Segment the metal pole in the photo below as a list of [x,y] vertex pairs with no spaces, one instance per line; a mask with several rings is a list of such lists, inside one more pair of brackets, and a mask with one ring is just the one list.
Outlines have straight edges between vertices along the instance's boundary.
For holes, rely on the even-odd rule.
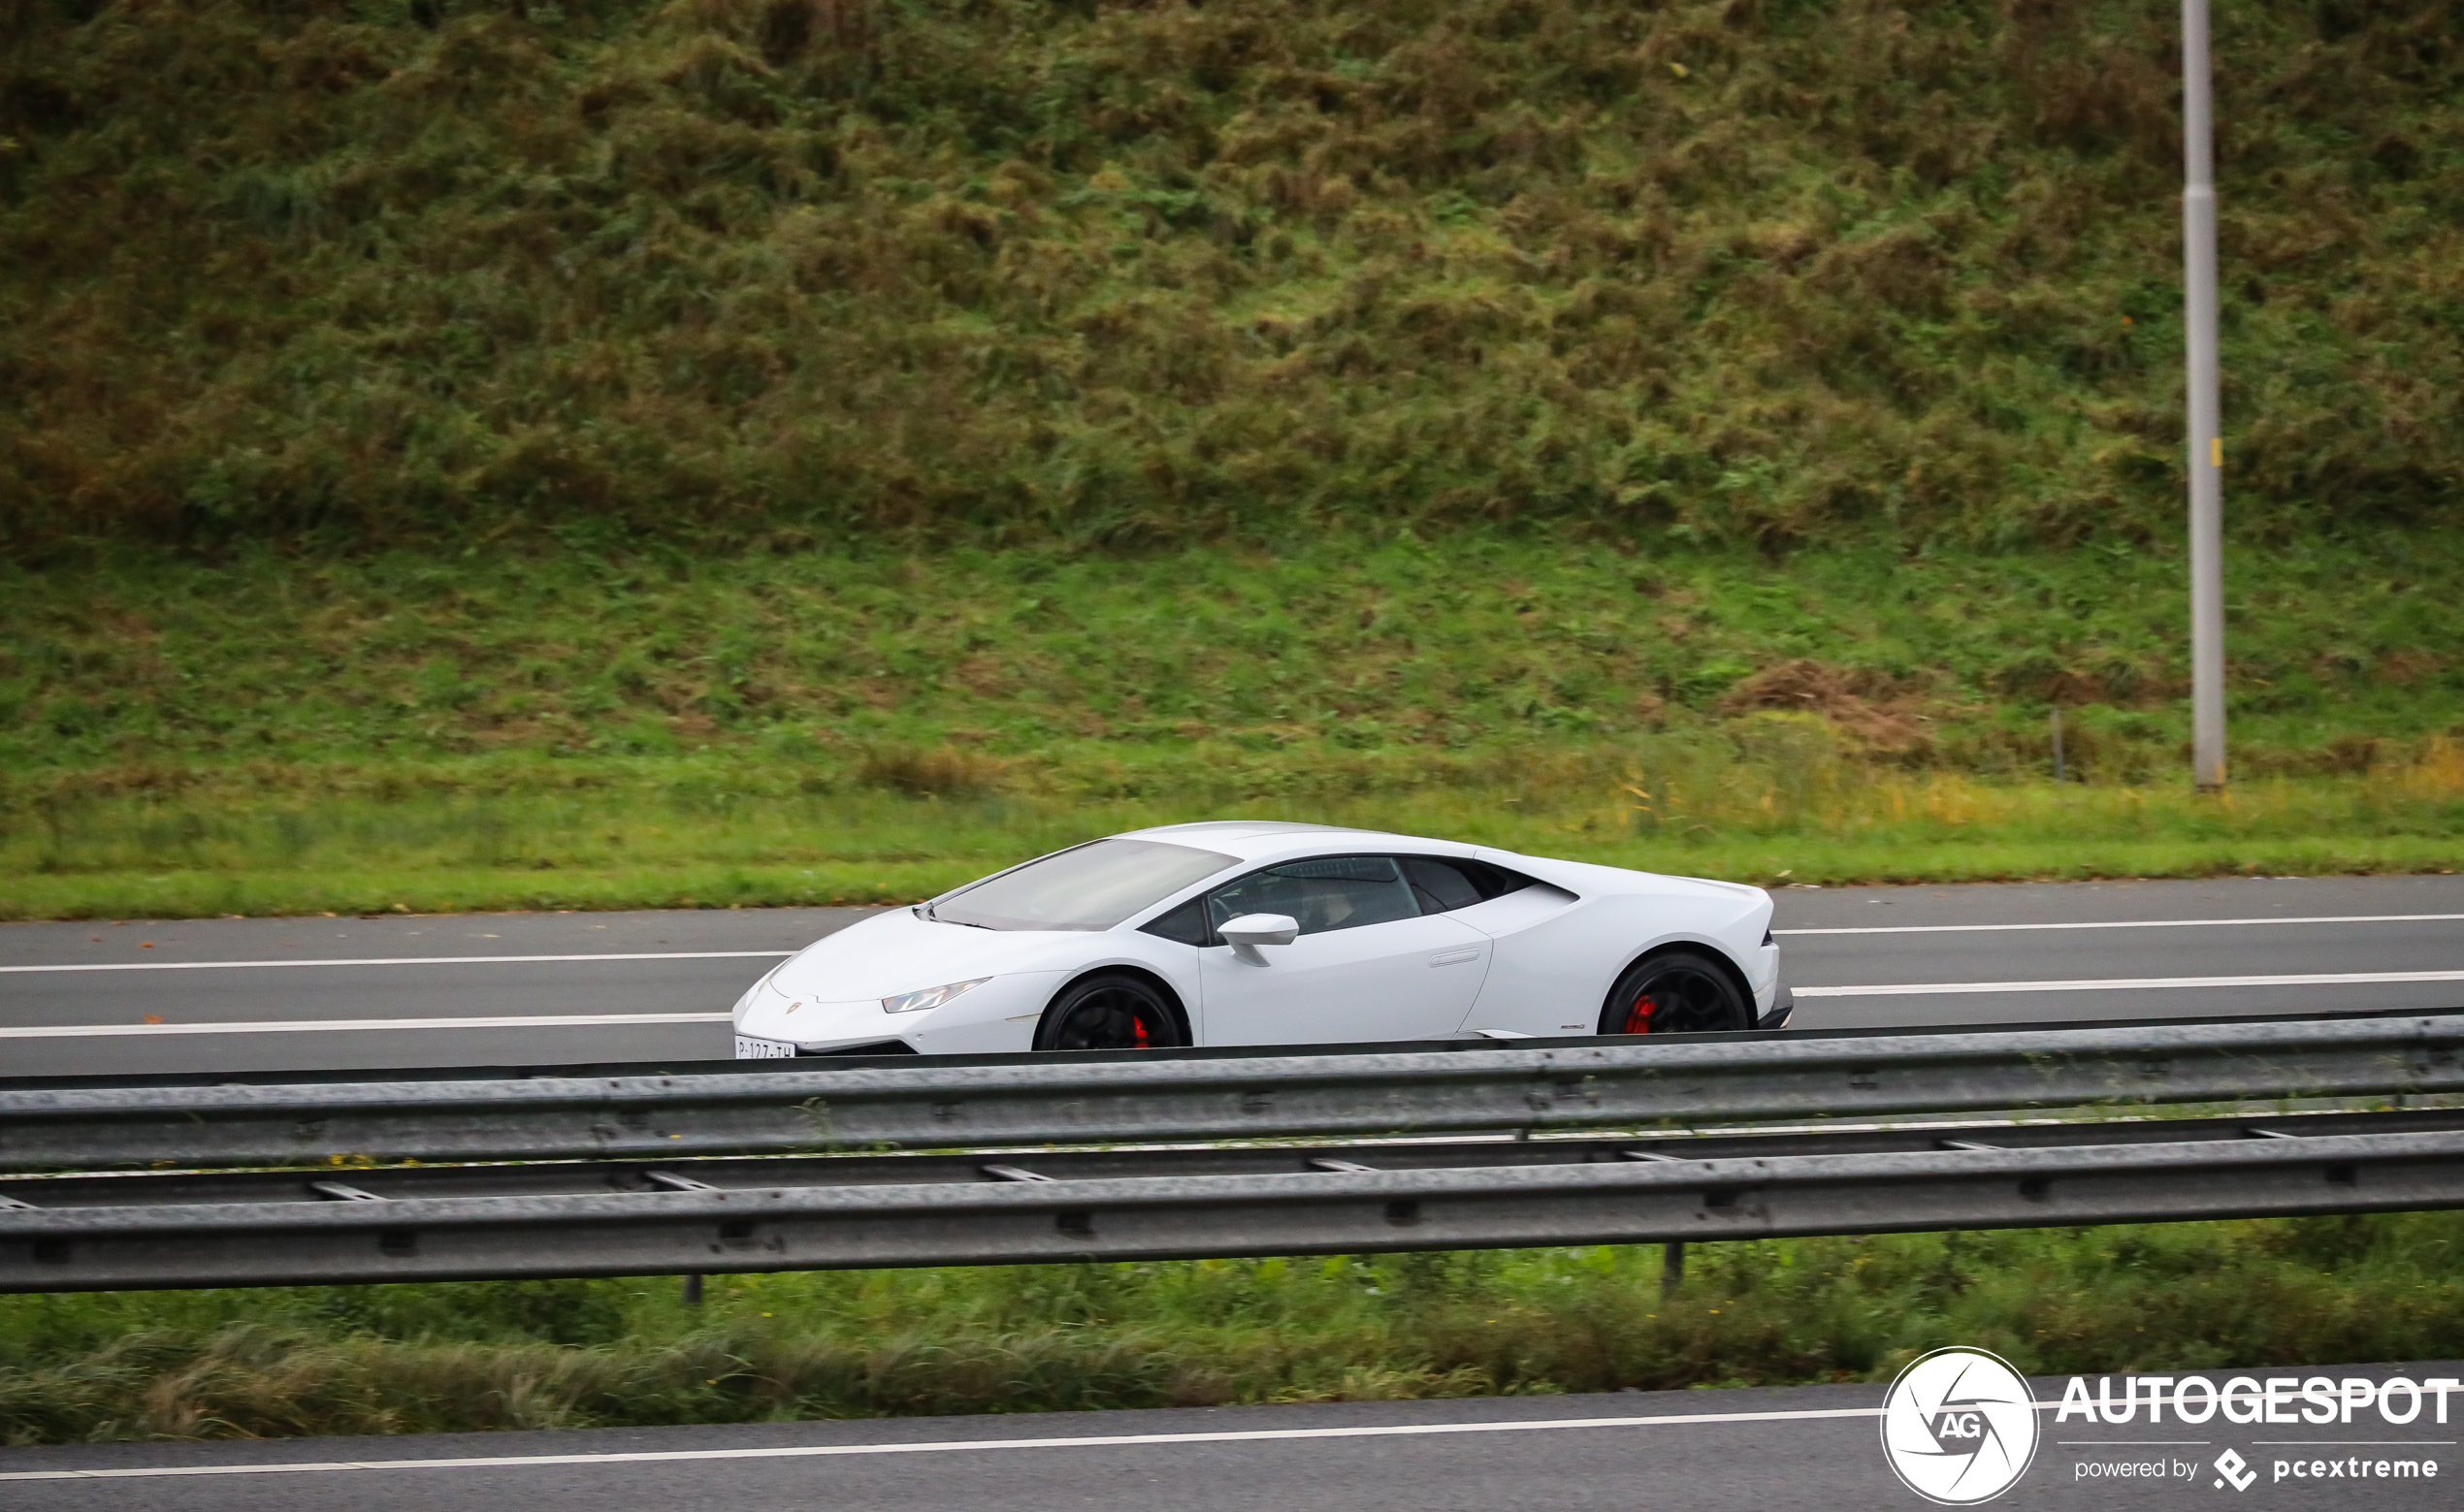
[[1661,1295],[1664,1300],[1673,1295],[1682,1284],[1685,1259],[1685,1242],[1680,1240],[1670,1240],[1664,1244]]
[[2221,524],[2221,441],[2218,370],[2218,306],[2209,25],[2207,0],[2183,0],[2183,44],[2185,182],[2184,210],[2188,379],[2194,785],[2202,791],[2221,791],[2226,782]]

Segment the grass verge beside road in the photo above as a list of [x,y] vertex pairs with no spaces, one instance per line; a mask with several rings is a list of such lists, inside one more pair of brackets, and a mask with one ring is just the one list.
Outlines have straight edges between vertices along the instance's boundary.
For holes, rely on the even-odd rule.
[[[1139,824],[1230,814],[1314,819],[1473,838],[1513,849],[1760,881],[1846,882],[2448,869],[2464,850],[2464,642],[2439,606],[2464,593],[2464,555],[2438,531],[2326,542],[2237,560],[2233,794],[2219,802],[2187,791],[2179,563],[2155,551],[2019,554],[1658,551],[1469,531],[1109,556],[1044,549],[637,560],[563,552],[508,558],[197,561],[137,552],[32,574],[0,565],[0,917],[885,901],[922,895],[1043,849]],[[2060,709],[2064,745],[2058,786],[2050,716]]]
[[1272,1260],[781,1274],[712,1278],[702,1305],[686,1306],[672,1278],[0,1297],[0,1441],[16,1444],[146,1437],[428,1432],[1486,1395],[1885,1379],[1913,1355],[1950,1343],[1993,1348],[2028,1372],[2175,1370],[2453,1356],[2464,1350],[2464,1213],[2420,1214],[1697,1244],[1686,1286],[1664,1301],[1656,1246]]
[[[2220,800],[2177,788],[2095,788],[1878,768],[1841,756],[1821,722],[1775,714],[1742,734],[1772,749],[1740,755],[1733,741],[1641,737],[1622,745],[1535,753],[1530,759],[1293,760],[1244,768],[1236,754],[1203,751],[1133,771],[1098,753],[1048,762],[1019,788],[897,792],[853,781],[836,791],[808,768],[722,757],[569,763],[482,759],[415,769],[332,768],[259,786],[243,771],[173,789],[46,797],[23,804],[0,843],[0,918],[105,917],[880,903],[920,898],[1042,851],[1142,824],[1235,815],[1312,820],[1456,837],[1517,851],[1768,885],[2445,871],[2464,860],[2464,745],[2433,739],[2416,759],[2360,775],[2260,780]],[[963,755],[946,748],[873,758],[964,773]]]

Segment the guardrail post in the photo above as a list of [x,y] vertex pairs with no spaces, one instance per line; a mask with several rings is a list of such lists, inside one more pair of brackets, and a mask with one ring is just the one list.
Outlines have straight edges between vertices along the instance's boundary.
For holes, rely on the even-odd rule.
[[686,1274],[683,1279],[682,1294],[682,1302],[689,1306],[698,1306],[703,1300],[704,1276],[698,1272]]
[[1672,1295],[1681,1285],[1684,1271],[1685,1242],[1672,1240],[1665,1242],[1661,1283],[1661,1294],[1664,1300]]

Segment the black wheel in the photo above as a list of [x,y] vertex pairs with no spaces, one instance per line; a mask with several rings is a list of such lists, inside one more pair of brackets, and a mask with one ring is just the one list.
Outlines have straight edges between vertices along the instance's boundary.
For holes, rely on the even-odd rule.
[[1649,956],[1629,969],[1612,990],[1601,1017],[1599,1034],[1655,1034],[1741,1030],[1751,1027],[1749,1008],[1729,973],[1709,955],[1690,950],[1674,950]]
[[1050,1004],[1036,1030],[1034,1049],[1062,1051],[1177,1047],[1186,1044],[1178,1015],[1161,991],[1144,979],[1124,974],[1107,974],[1088,977],[1071,984]]

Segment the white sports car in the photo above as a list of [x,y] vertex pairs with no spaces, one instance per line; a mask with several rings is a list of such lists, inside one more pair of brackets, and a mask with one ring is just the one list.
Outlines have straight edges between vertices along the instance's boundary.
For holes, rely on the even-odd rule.
[[1162,826],[1089,842],[1017,865],[916,906],[886,911],[809,946],[754,984],[733,1008],[737,1056],[853,1055],[1287,1045],[1779,1028],[1792,1008],[1768,928],[1773,902],[1760,887],[1512,854],[1460,843],[1305,823],[1232,820]]

